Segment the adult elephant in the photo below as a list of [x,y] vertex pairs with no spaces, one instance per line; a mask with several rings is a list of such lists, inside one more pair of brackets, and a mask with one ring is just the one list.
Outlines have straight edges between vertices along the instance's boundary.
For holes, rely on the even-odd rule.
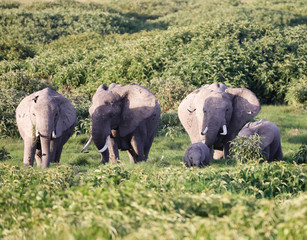
[[68,99],[56,92],[48,88],[36,92],[26,97],[21,101],[16,110],[16,119],[19,132],[24,141],[24,149],[23,166],[33,166],[34,158],[34,154],[38,166],[44,168],[49,167],[50,162],[59,162],[63,146],[65,144],[72,134],[74,129],[77,117],[74,108]]
[[211,150],[216,149],[222,151],[222,156],[226,158],[229,154],[229,141],[233,140],[238,132],[243,126],[244,124],[257,115],[260,110],[260,104],[255,94],[246,88],[227,88],[224,84],[216,83],[204,86],[190,93],[180,104],[178,110],[178,115],[181,122],[190,137],[192,143],[200,142],[204,142]]
[[261,137],[261,144],[260,146],[263,151],[265,159],[269,162],[273,161],[274,159],[281,160],[283,159],[283,156],[281,144],[281,137],[279,128],[272,122],[265,119],[261,119],[261,120],[254,122],[248,123],[242,128],[238,134],[238,136],[244,136],[248,137],[252,135],[257,134]]
[[92,105],[89,110],[90,115],[92,119],[92,135],[82,151],[87,148],[92,140],[101,154],[101,163],[105,163],[109,161],[116,162],[119,158],[118,150],[128,150],[130,161],[134,163],[147,160],[148,156],[155,134],[160,118],[161,110],[155,96],[146,88],[136,84],[132,84],[125,86],[113,83],[108,87],[103,84],[99,86],[92,100]]

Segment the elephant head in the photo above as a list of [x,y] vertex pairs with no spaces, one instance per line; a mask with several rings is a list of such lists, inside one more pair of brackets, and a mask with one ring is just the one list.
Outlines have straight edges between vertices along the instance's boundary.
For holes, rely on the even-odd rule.
[[[108,152],[109,143],[111,143],[114,148],[114,139],[116,138],[121,140],[121,145],[115,147],[126,151],[132,148],[130,141],[132,136],[137,129],[143,137],[151,135],[147,129],[152,127],[155,131],[158,120],[151,126],[143,126],[142,123],[156,112],[157,117],[160,116],[160,108],[154,95],[147,89],[136,84],[131,84],[126,86],[113,84],[108,87],[103,84],[99,86],[92,100],[92,105],[89,110],[92,121],[92,135],[86,146],[81,150],[84,151],[92,140],[100,153]],[[101,159],[104,162],[109,161]],[[139,128],[142,124],[142,129]]]
[[191,167],[195,166],[198,167],[202,167],[208,165],[209,165],[211,156],[210,155],[210,150],[204,143],[198,142],[197,143],[191,144],[187,150],[186,150],[184,158],[184,162],[187,167]]
[[178,109],[178,115],[181,122],[190,137],[192,143],[199,142],[204,142],[209,148],[213,147],[217,149],[224,150],[224,157],[228,156],[229,146],[229,141],[233,139],[246,122],[258,114],[260,110],[260,105],[258,100],[254,93],[247,89],[243,88],[233,88],[227,89],[225,85],[223,84],[214,83],[203,87],[196,90],[187,96],[181,103]]
[[48,167],[50,163],[59,160],[59,149],[62,150],[62,143],[64,144],[69,137],[67,137],[69,129],[71,129],[70,134],[73,130],[73,128],[76,121],[76,114],[74,108],[67,98],[48,88],[42,90],[32,94],[23,99],[16,110],[16,119],[19,131],[24,141],[25,148],[24,151],[24,166],[33,165],[34,155],[35,149],[38,148],[36,159],[37,159],[37,164],[43,168]]

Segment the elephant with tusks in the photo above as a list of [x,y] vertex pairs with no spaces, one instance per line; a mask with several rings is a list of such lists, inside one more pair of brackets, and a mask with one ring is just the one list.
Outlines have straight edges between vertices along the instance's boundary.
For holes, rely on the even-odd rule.
[[63,147],[72,134],[77,120],[76,113],[73,106],[68,99],[55,91],[48,88],[45,88],[26,97],[21,101],[16,110],[16,120],[19,132],[24,141],[24,149],[23,166],[33,166],[35,155],[37,166],[44,168],[49,167],[50,162],[59,162]]
[[229,155],[229,142],[234,139],[241,128],[251,119],[257,115],[260,110],[260,104],[255,94],[251,91],[245,88],[227,88],[224,84],[218,83],[211,84],[208,84],[194,91],[183,99],[178,108],[178,115],[181,122],[188,134],[192,143],[201,142],[205,143],[211,150],[212,153],[215,148],[215,158],[226,157]]
[[92,134],[89,140],[82,150],[82,153],[89,145],[93,141],[101,155],[101,163],[112,162],[117,162],[119,159],[119,150],[127,150],[131,162],[134,163],[147,160],[148,156],[160,118],[161,110],[155,96],[146,88],[136,84],[132,84],[124,86],[113,83],[108,87],[103,84],[99,86],[93,97],[91,106],[89,111],[92,121]]

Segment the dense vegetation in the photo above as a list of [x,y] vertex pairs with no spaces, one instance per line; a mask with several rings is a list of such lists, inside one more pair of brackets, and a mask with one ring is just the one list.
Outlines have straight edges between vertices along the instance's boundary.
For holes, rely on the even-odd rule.
[[262,103],[276,104],[288,102],[298,104],[306,103],[306,55],[306,11],[304,0],[294,1],[245,1],[229,0],[225,1],[205,0],[171,0],[167,1],[155,0],[144,0],[136,2],[131,0],[83,2],[62,0],[41,2],[23,1],[0,1],[0,97],[1,135],[17,136],[14,126],[14,110],[21,97],[36,90],[49,86],[67,94],[81,112],[82,119],[86,118],[87,105],[96,88],[102,83],[109,84],[113,82],[124,84],[135,82],[142,84],[155,93],[164,112],[176,108],[181,99],[189,92],[207,83],[222,82],[231,87],[247,87],[256,93]]
[[[124,0],[60,1],[5,0],[0,2],[0,239],[11,239],[305,239],[307,235],[307,158],[307,132],[306,123],[307,85],[306,68],[307,44],[307,7],[304,0],[248,0]],[[254,91],[263,104],[290,104],[296,107],[282,106],[264,106],[256,119],[267,118],[280,127],[285,161],[259,164],[261,153],[255,151],[252,143],[246,151],[246,158],[240,161],[236,156],[244,144],[234,143],[234,158],[211,162],[211,166],[201,169],[188,169],[182,163],[184,153],[190,143],[180,124],[176,113],[178,105],[187,93],[207,83],[222,82],[231,87],[246,87]],[[134,165],[128,163],[128,157],[125,152],[120,153],[121,163],[99,166],[99,155],[92,144],[87,154],[79,154],[87,139],[91,124],[87,114],[93,93],[102,82],[108,85],[113,82],[127,84],[134,82],[147,86],[157,97],[163,112],[157,135],[150,153],[148,162]],[[78,112],[78,123],[75,134],[64,147],[60,165],[52,164],[50,169],[42,171],[38,168],[22,168],[23,144],[18,135],[15,120],[15,110],[23,96],[48,86],[61,92],[71,100]]]

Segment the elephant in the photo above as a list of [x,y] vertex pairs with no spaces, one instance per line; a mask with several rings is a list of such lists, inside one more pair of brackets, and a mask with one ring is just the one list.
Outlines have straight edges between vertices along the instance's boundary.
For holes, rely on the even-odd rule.
[[24,149],[23,166],[33,166],[35,155],[36,162],[38,167],[45,168],[49,167],[50,162],[59,162],[62,151],[64,145],[72,135],[75,125],[77,117],[74,107],[68,99],[50,88],[45,88],[45,89],[38,91],[27,96],[21,101],[16,110],[16,120],[19,132],[24,142]]
[[185,153],[184,160],[185,165],[188,167],[194,166],[199,167],[208,166],[210,163],[211,155],[210,150],[207,146],[207,145],[201,142],[196,142],[198,143],[194,143],[189,146]]
[[146,88],[134,83],[125,86],[113,83],[108,87],[103,84],[99,86],[92,99],[92,104],[89,111],[92,121],[92,135],[84,147],[81,152],[83,152],[89,145],[93,141],[101,155],[101,163],[104,164],[110,161],[116,163],[119,159],[119,154],[118,150],[128,150],[129,159],[131,163],[135,163],[147,160],[148,156],[160,118],[161,110],[160,106],[156,99],[155,95]]
[[283,155],[281,145],[280,129],[272,122],[265,119],[261,119],[261,120],[254,122],[247,123],[241,130],[238,134],[238,136],[246,136],[248,137],[252,135],[257,134],[261,137],[261,144],[260,146],[264,154],[265,159],[269,162],[273,161],[274,159],[281,160],[283,159]]
[[214,83],[212,84],[208,84],[194,91],[184,98],[178,108],[178,116],[184,128],[187,132],[192,143],[203,142],[210,148],[212,153],[214,148],[220,157],[226,158],[229,154],[229,142],[234,139],[236,135],[243,126],[244,124],[257,115],[261,108],[259,101],[255,94],[251,91],[245,88],[227,88],[223,83]]

